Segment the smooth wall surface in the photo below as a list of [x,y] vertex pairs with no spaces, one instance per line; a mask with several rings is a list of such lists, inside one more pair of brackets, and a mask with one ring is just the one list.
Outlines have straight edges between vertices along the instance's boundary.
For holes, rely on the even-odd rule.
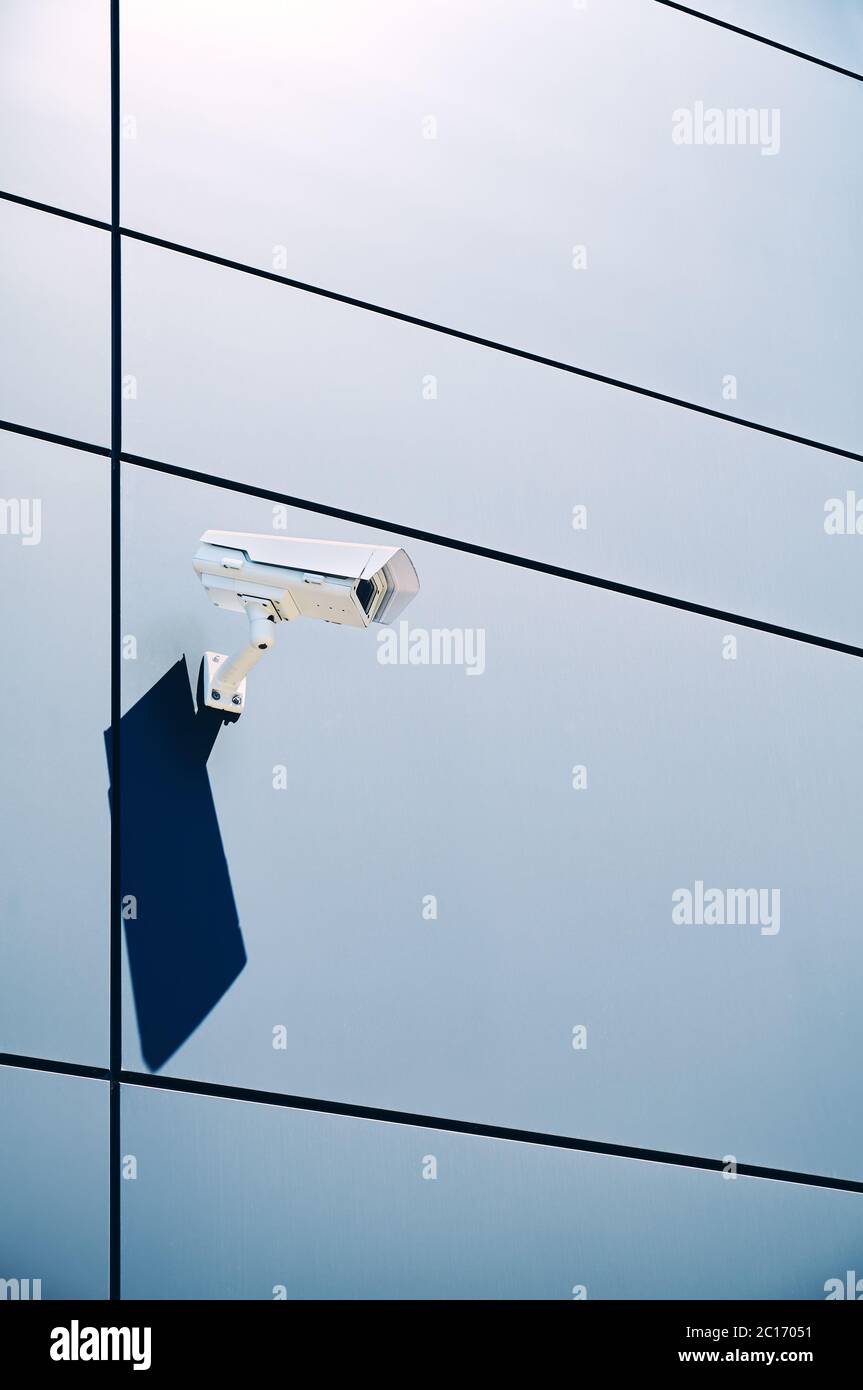
[[105,1299],[108,1292],[108,1086],[104,1081],[0,1067],[0,1102],[4,1139],[0,1149],[0,1190],[4,1194],[0,1238],[0,1279],[6,1279],[2,1299]]
[[[206,772],[222,842],[191,840],[186,873],[205,897],[168,934],[162,968],[166,975],[186,936],[199,969],[212,969],[219,938],[231,983],[196,1031],[160,1068],[176,1075],[399,1109],[847,1176],[863,1176],[853,1059],[860,1045],[857,820],[859,661],[435,546],[406,540],[422,589],[403,617],[408,631],[463,630],[474,665],[381,664],[381,628],[358,631],[305,620],[279,627],[276,647],[249,676],[245,713],[214,737]],[[204,650],[231,651],[246,642],[245,620],[213,608],[190,564],[199,537],[207,528],[273,532],[274,504],[133,467],[125,469],[124,626],[137,639],[137,660],[124,662],[124,710],[147,711],[178,661],[177,718],[186,718]],[[686,925],[672,921],[673,893],[697,883],[779,891],[779,925]],[[322,516],[276,508],[287,534],[399,542]],[[151,964],[143,970],[143,1019],[126,992],[124,1064],[139,1068]],[[183,821],[187,796],[168,769],[161,814]],[[144,911],[125,931],[132,945],[151,940]],[[138,756],[169,735],[170,704]],[[138,789],[124,779],[124,815],[138,815]],[[573,1028],[587,1028],[587,1047],[573,1049]],[[170,889],[142,866],[154,893]],[[237,921],[246,956],[238,966]]]
[[[123,218],[126,225],[382,305],[859,452],[863,436],[855,363],[860,321],[861,84],[647,0],[607,0],[582,7],[560,0],[448,3],[428,8],[419,0],[336,1],[275,7],[262,0],[241,7],[129,0],[124,6],[123,77],[125,104],[138,116],[138,136],[123,145]],[[723,144],[699,142],[704,111],[722,112]],[[735,135],[737,111],[757,113],[752,138]]]
[[5,812],[0,856],[0,1050],[104,1067],[108,1059],[109,804],[103,732],[110,722],[109,659],[109,462],[3,432],[0,438],[0,578],[3,595],[3,647],[8,691],[15,696],[0,730]]
[[0,355],[0,419],[93,444],[105,445],[108,441],[110,309],[109,300],[109,234],[5,202],[0,202],[0,313],[4,328]]
[[863,544],[846,522],[848,496],[862,498],[859,463],[327,300],[134,242],[124,247],[124,366],[135,388],[124,404],[124,438],[127,451],[355,512],[849,642],[863,643],[863,622],[858,596],[863,579]]
[[[62,438],[59,444],[0,431],[0,550],[6,714],[0,748],[8,805],[0,867],[0,1289],[8,1297],[106,1297],[109,1285],[109,1084],[49,1068],[109,1068],[109,1019],[122,1015],[120,1290],[139,1298],[824,1298],[827,1282],[860,1267],[862,1196],[818,1185],[832,1176],[861,1182],[860,658],[539,571],[553,566],[861,646],[860,360],[860,83],[651,0],[219,3],[121,0],[122,446],[120,509],[111,514],[110,460],[78,448],[110,443],[110,236],[74,217],[106,218],[110,204],[108,3],[10,0],[0,14],[0,191],[66,209],[65,219],[0,199],[0,422]],[[202,654],[241,646],[245,623],[212,607],[191,567],[206,528],[405,544],[422,588],[392,637],[305,621],[285,627],[250,679],[243,719],[230,724],[200,704]],[[849,67],[860,67],[860,15],[846,2],[704,0],[709,13]],[[119,811],[122,991],[109,998],[110,796]],[[120,577],[121,784],[110,755],[110,594]],[[623,1160],[529,1141],[530,1132],[641,1149]],[[519,1131],[516,1141],[448,1133],[446,1120]],[[760,1180],[700,1170],[691,1158],[770,1169]],[[286,286],[189,253],[208,252],[296,282]],[[233,1086],[246,1100],[158,1089]],[[379,1120],[313,1111],[325,1105],[380,1110]]]
[[822,1298],[826,1281],[852,1268],[861,1244],[863,1209],[857,1196],[763,1181],[440,1132],[185,1095],[159,1094],[132,1087],[123,1092],[124,1133],[138,1160],[138,1180],[124,1184],[124,1281],[130,1298],[331,1299],[503,1299]]
[[101,220],[110,216],[109,35],[109,5],[100,0],[5,0],[0,10],[0,48],[3,80],[0,84],[0,121],[5,137],[0,144],[0,189]]
[[696,9],[719,20],[741,27],[820,59],[859,73],[863,67],[863,15],[856,0],[831,0],[826,4],[821,0],[699,0]]

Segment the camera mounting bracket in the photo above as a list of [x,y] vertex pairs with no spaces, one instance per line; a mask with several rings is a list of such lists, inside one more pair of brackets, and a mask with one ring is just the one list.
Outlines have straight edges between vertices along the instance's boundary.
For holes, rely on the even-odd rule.
[[275,643],[275,624],[283,620],[271,600],[241,595],[240,599],[248,617],[249,629],[247,643],[231,658],[222,653],[207,651],[204,658],[204,705],[225,712],[240,714],[245,707],[246,691],[246,674]]

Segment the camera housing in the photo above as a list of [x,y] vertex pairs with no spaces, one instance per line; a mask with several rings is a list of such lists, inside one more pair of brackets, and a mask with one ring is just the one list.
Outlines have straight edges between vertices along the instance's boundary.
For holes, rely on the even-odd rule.
[[414,566],[403,549],[374,543],[342,542],[239,532],[207,530],[201,538],[192,563],[209,598],[218,608],[245,614],[249,624],[247,644],[232,659],[215,652],[206,652],[204,678],[205,705],[239,715],[245,706],[247,672],[274,643],[276,625],[305,617],[357,628],[394,622],[420,589]]

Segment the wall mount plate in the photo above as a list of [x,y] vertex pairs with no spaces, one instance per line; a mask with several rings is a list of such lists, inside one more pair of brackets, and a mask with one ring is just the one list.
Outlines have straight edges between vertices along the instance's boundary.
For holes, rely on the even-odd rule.
[[227,662],[228,658],[225,654],[208,651],[205,653],[204,682],[204,705],[228,713],[239,713],[244,709],[246,694],[246,679],[241,680],[235,692],[230,695],[225,695],[218,691],[218,678],[220,670]]

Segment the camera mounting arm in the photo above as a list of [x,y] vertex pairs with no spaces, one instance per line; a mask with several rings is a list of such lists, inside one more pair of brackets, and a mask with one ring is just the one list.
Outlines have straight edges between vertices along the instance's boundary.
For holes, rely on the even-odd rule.
[[249,624],[248,639],[245,645],[230,658],[221,653],[205,652],[204,703],[211,708],[238,713],[242,711],[245,701],[246,675],[275,642],[275,624],[283,620],[270,600],[241,596],[241,601],[246,612]]

